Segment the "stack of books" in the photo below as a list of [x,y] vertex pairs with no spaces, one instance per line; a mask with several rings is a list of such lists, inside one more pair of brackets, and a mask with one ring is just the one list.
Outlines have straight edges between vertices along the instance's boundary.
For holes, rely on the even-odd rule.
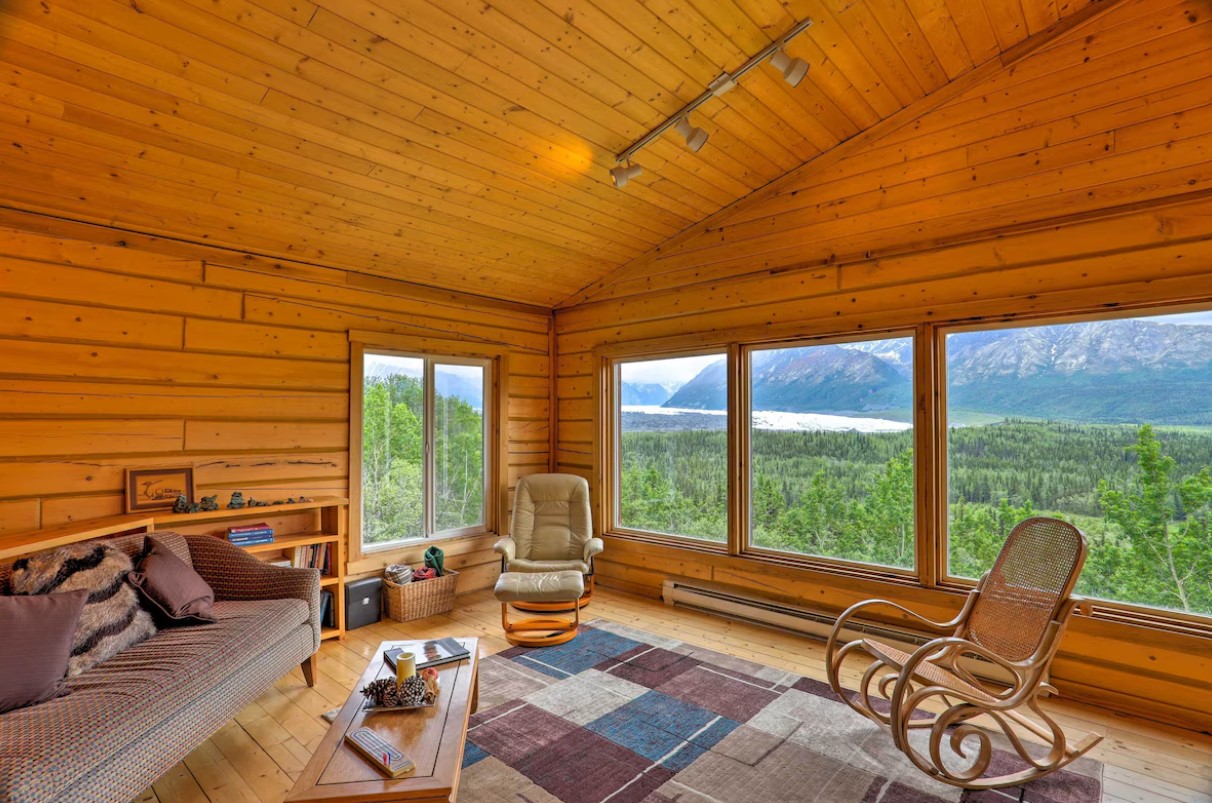
[[270,543],[274,543],[274,530],[265,523],[249,525],[237,527],[232,527],[227,530],[228,540],[233,544],[239,546],[249,546]]
[[322,574],[327,575],[332,574],[332,543],[321,543],[301,546],[295,548],[292,562],[293,566],[300,568],[313,568],[320,569]]

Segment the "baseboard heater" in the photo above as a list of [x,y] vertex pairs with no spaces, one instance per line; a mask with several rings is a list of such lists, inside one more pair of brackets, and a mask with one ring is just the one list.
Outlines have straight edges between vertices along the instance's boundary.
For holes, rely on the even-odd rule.
[[[734,620],[768,627],[825,641],[832,631],[836,617],[831,615],[724,588],[674,579],[666,579],[663,584],[662,598],[666,605],[704,612]],[[854,617],[842,631],[845,642],[865,637],[873,638],[910,653],[935,637],[873,621]],[[1009,677],[1001,668],[983,658],[964,658],[963,665],[975,675],[997,682],[1005,682]]]

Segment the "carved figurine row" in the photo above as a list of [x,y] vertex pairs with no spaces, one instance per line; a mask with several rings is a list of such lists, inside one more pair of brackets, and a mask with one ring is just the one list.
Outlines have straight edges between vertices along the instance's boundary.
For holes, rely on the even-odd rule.
[[[251,496],[246,500],[240,490],[232,493],[229,503],[225,506],[232,510],[262,507],[311,502],[310,498],[303,496],[297,498],[293,497],[284,500],[266,501],[257,500]],[[193,513],[219,510],[217,495],[203,496],[199,502],[193,503],[189,502],[187,495],[183,493],[178,496],[173,508],[173,513]]]

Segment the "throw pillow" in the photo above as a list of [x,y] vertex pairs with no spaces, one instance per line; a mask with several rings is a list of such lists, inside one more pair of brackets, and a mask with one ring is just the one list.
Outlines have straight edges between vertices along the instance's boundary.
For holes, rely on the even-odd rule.
[[14,563],[10,585],[14,594],[36,595],[85,589],[89,595],[76,627],[71,656],[68,661],[68,678],[76,675],[155,634],[156,628],[151,616],[140,607],[137,594],[126,578],[133,568],[130,557],[116,548],[95,542],[84,542],[19,560]]
[[63,682],[77,624],[88,596],[88,591],[77,591],[32,597],[22,596],[0,596],[0,633],[4,633],[4,648],[0,652],[0,713],[49,700],[64,693]]
[[136,570],[129,575],[130,582],[150,606],[159,624],[169,626],[177,624],[210,624],[218,619],[213,612],[214,594],[210,586],[198,573],[158,540],[148,537],[145,544],[144,554]]

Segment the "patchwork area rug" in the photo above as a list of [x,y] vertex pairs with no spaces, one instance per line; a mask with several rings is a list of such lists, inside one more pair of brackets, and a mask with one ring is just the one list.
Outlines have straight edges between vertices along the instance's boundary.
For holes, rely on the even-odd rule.
[[[517,801],[528,803],[787,803],[941,803],[952,800],[1003,803],[1020,799],[1020,789],[972,794],[932,780],[915,768],[893,747],[890,737],[846,706],[824,683],[598,619],[567,644],[541,649],[514,648],[480,661],[480,711],[471,717],[458,803]],[[1083,758],[1067,769],[1027,786],[1024,799],[1033,803],[1097,803],[1101,798],[1102,764]],[[1001,753],[994,761],[1009,767],[1016,759]]]

